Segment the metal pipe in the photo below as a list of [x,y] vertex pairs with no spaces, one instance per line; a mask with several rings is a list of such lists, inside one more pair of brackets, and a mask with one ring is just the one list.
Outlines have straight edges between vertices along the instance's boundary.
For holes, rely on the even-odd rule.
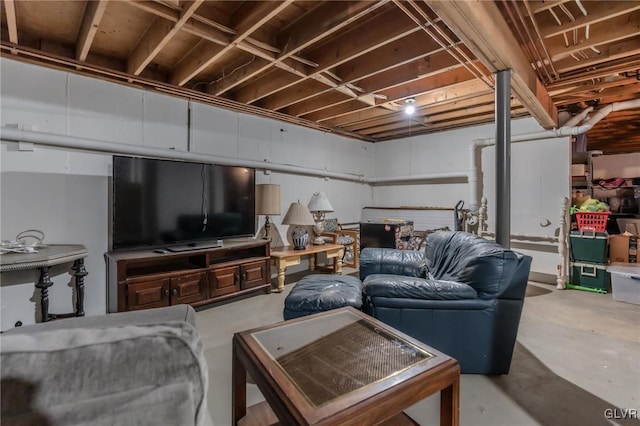
[[[28,142],[37,144],[101,152],[109,154],[120,154],[140,155],[161,158],[214,162],[220,164],[236,165],[255,168],[261,170],[268,170],[286,172],[310,176],[326,177],[368,184],[376,184],[459,178],[467,177],[470,187],[470,211],[477,212],[478,207],[478,190],[477,186],[479,181],[478,162],[479,148],[495,145],[495,138],[475,139],[469,147],[469,169],[464,172],[453,172],[438,174],[375,178],[368,178],[362,175],[343,173],[264,161],[243,160],[235,158],[134,145],[48,133],[39,132],[8,127],[1,127],[0,132],[0,139],[9,141]],[[558,129],[514,135],[511,138],[511,143],[561,137],[583,133],[594,125],[612,111],[640,108],[640,98],[630,101],[620,102],[608,105],[601,109],[588,120],[588,124],[578,127],[562,127]]]
[[511,169],[510,146],[511,131],[510,120],[510,89],[511,69],[496,72],[495,112],[496,120],[496,242],[506,249],[510,248],[510,200],[511,184],[510,173]]
[[468,179],[469,173],[465,171],[466,172],[450,172],[431,174],[400,176],[376,178],[364,178],[363,181],[372,185],[381,184],[387,184],[401,182],[413,182],[417,181],[440,180],[460,178]]
[[114,142],[32,131],[14,128],[2,127],[0,131],[0,139],[21,142],[29,142],[42,145],[80,149],[113,154],[120,154],[137,155],[172,159],[209,162],[224,165],[233,165],[250,167],[262,170],[269,170],[309,176],[327,177],[342,180],[357,182],[363,182],[364,176],[360,175],[323,170],[300,166],[262,161],[250,160],[184,151],[173,150]]

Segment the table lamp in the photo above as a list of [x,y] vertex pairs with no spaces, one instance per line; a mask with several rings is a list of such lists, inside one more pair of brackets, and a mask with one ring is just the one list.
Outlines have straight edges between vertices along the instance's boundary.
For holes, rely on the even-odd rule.
[[328,199],[327,195],[323,192],[315,192],[308,204],[308,208],[313,215],[315,222],[316,222],[313,229],[316,236],[313,242],[314,245],[320,245],[325,243],[325,240],[320,236],[324,231],[324,227],[323,222],[325,217],[325,213],[334,211],[334,210]]
[[256,187],[256,214],[261,215],[265,215],[265,222],[264,226],[265,230],[265,235],[264,239],[268,240],[272,239],[269,234],[270,230],[270,224],[269,215],[281,215],[280,202],[280,186],[276,184],[258,184]]
[[307,229],[303,227],[315,225],[315,222],[307,206],[306,206],[298,201],[291,204],[282,222],[284,224],[293,225],[292,234],[292,238],[295,250],[304,250],[308,242],[308,234]]

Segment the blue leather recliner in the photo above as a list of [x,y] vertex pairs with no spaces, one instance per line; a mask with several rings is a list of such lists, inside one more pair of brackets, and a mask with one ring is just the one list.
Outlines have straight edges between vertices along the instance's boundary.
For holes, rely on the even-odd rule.
[[532,257],[506,249],[495,243],[470,233],[461,232],[440,231],[427,236],[426,251],[405,251],[381,248],[364,248],[360,260],[360,277],[363,281],[363,309],[376,318],[417,339],[457,359],[460,364],[462,373],[483,374],[508,374],[527,285]]

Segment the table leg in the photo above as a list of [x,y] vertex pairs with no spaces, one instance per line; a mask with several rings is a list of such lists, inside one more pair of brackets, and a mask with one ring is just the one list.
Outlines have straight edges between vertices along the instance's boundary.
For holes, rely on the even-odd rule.
[[276,263],[277,273],[277,280],[278,284],[276,292],[280,292],[280,293],[284,291],[285,279],[285,275],[286,265],[282,260],[278,259],[277,259],[275,263]]
[[232,359],[232,393],[233,399],[232,404],[232,424],[237,425],[240,420],[246,415],[246,370],[238,358],[236,351],[235,345],[234,343]]
[[457,375],[450,386],[442,390],[440,397],[441,401],[440,406],[440,426],[459,426],[459,375]]
[[337,257],[335,259],[334,257],[335,267],[335,271],[333,271],[337,274],[342,274],[342,258],[344,253],[344,249],[339,252]]
[[84,278],[88,273],[84,266],[84,259],[77,259],[74,263],[72,269],[74,272],[76,288],[76,303],[75,316],[80,317],[85,316],[84,307]]
[[314,271],[315,269],[317,258],[317,254],[312,254],[314,255],[309,256],[309,267],[310,271]]
[[41,293],[41,298],[40,302],[42,319],[40,320],[43,322],[49,321],[49,315],[48,310],[49,306],[48,293],[48,288],[53,285],[48,272],[48,267],[45,266],[41,268],[41,273],[40,278],[37,284],[35,284],[35,287],[40,289]]

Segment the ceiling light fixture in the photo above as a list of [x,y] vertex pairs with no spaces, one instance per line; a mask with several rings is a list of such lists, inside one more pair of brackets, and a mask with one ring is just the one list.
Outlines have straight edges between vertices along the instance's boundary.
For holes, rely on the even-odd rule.
[[409,115],[412,115],[415,111],[415,105],[414,107],[415,99],[413,98],[409,98],[405,100],[406,105],[405,108],[405,113]]

